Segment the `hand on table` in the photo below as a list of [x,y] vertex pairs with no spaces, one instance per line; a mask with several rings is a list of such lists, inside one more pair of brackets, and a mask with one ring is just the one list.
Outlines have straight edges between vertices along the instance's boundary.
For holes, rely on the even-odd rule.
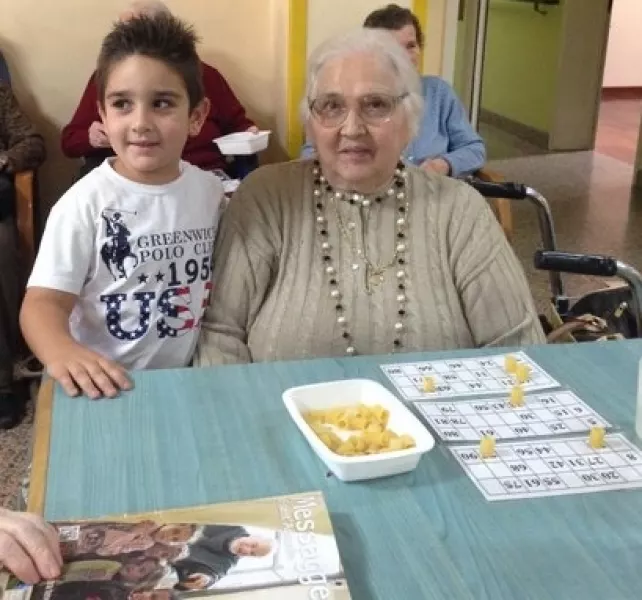
[[110,148],[110,143],[105,130],[103,123],[98,121],[94,121],[91,125],[89,129],[89,141],[92,146],[96,148]]
[[92,399],[97,399],[105,396],[111,398],[116,397],[121,390],[128,390],[133,387],[125,369],[117,363],[73,341],[68,346],[58,349],[57,354],[60,358],[46,363],[47,373],[58,382],[69,396],[75,396],[83,394]]
[[58,537],[54,528],[37,515],[15,512],[0,508],[0,564],[10,571],[19,579],[28,584],[34,584],[43,579],[52,579],[60,576],[62,561]]

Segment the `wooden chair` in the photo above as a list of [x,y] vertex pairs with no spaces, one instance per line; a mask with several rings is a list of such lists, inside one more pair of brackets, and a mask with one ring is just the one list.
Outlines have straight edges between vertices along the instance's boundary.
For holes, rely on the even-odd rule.
[[[492,208],[508,240],[512,243],[513,239],[513,220],[512,215],[511,200],[504,198],[494,198],[489,200]],[[494,182],[499,182],[503,181],[503,177],[499,174],[490,170],[483,168],[476,172],[474,175],[483,181]]]
[[20,251],[26,265],[31,268],[35,259],[36,253],[38,212],[39,208],[37,200],[38,196],[36,188],[36,171],[24,171],[16,174],[14,180],[16,208],[16,221]]
[[[16,209],[16,221],[18,232],[20,250],[26,265],[29,269],[35,260],[37,239],[37,225],[39,213],[36,170],[17,172],[14,178]],[[0,79],[11,86],[11,79],[6,61],[0,51]]]

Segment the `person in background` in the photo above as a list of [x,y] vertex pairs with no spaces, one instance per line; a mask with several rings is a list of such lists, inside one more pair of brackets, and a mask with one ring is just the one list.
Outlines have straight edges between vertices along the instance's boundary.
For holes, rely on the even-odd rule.
[[[424,104],[424,112],[418,132],[404,152],[404,157],[410,162],[428,171],[457,177],[475,172],[485,164],[486,152],[483,140],[473,129],[468,119],[465,108],[449,84],[441,78],[434,76],[422,76],[421,81]],[[424,44],[424,37],[418,18],[408,9],[392,3],[385,7],[374,11],[365,18],[364,27],[389,31],[405,49],[415,67],[419,68],[421,54]]]
[[[421,92],[424,99],[424,111],[417,133],[402,153],[404,160],[431,172],[458,177],[473,173],[484,165],[486,158],[486,152],[483,140],[473,129],[469,121],[464,107],[449,84],[440,78],[433,76],[421,76]],[[383,8],[376,10],[365,18],[364,28],[388,30],[404,48],[414,66],[418,68],[424,41],[423,33],[418,18],[408,9],[392,3]],[[313,146],[308,140],[302,149],[302,157],[314,157],[315,151]]]
[[0,508],[0,569],[4,567],[24,583],[34,584],[43,579],[52,579],[57,577],[61,574],[62,560],[57,532],[54,527],[47,523],[40,517],[34,514],[15,512]]
[[[202,76],[205,95],[210,101],[210,108],[200,133],[188,140],[183,151],[182,159],[203,169],[212,171],[217,169],[225,170],[229,165],[213,140],[221,136],[236,132],[249,131],[257,134],[258,128],[246,115],[244,109],[223,77],[215,68],[201,61]],[[70,158],[84,158],[84,163],[81,169],[82,176],[100,164],[106,157],[113,156],[114,152],[107,137],[104,125],[101,120],[97,110],[96,72],[90,78],[79,104],[70,122],[63,128],[61,136],[61,145],[63,153]],[[131,3],[129,7],[119,15],[119,20],[124,21],[141,14],[151,15],[170,12],[163,2],[155,0],[144,0]]]
[[300,359],[493,346],[518,346],[545,342],[523,270],[486,200],[465,182],[400,162],[400,155],[419,128],[423,102],[420,76],[402,48],[387,32],[361,29],[326,42],[309,59],[306,91],[301,110],[306,129],[317,150],[318,158],[263,166],[244,179],[222,217],[214,255],[214,291],[204,319],[195,359],[195,365]]
[[18,324],[18,317],[24,281],[18,247],[14,215],[15,205],[14,174],[20,171],[34,169],[41,165],[45,158],[45,147],[43,139],[37,132],[22,111],[8,84],[0,81],[0,430],[16,426],[24,413],[27,393],[19,390],[14,378],[14,365],[17,361],[22,342]]

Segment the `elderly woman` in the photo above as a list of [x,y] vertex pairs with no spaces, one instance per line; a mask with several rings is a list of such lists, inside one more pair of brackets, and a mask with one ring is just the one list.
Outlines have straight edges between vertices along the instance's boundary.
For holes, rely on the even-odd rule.
[[487,202],[465,183],[402,164],[398,159],[417,129],[423,104],[419,76],[403,49],[388,33],[364,29],[324,43],[310,58],[303,117],[319,158],[262,167],[243,182],[222,218],[215,254],[214,291],[204,321],[196,364],[208,364],[504,345],[540,343],[544,339],[524,275]]
[[[486,158],[484,142],[471,126],[464,107],[449,84],[440,78],[433,76],[422,76],[421,81],[421,91],[425,107],[418,131],[403,153],[404,160],[431,172],[460,177],[478,170],[484,165]],[[367,16],[364,22],[366,28],[386,30],[393,35],[406,51],[413,64],[418,68],[424,41],[423,33],[418,18],[408,9],[392,3],[383,8],[376,10]],[[308,140],[302,151],[302,156],[311,158],[314,154],[314,145]]]

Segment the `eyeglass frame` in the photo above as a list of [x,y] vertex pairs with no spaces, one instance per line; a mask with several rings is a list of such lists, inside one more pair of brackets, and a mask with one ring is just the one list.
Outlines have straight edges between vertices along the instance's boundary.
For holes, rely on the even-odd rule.
[[[388,122],[390,121],[395,111],[403,100],[411,95],[408,91],[407,91],[397,95],[384,93],[378,93],[364,94],[361,98],[368,96],[379,96],[389,98],[393,100],[393,105],[391,113],[383,119],[373,122],[364,117],[360,106],[357,113],[362,121],[370,125],[375,125]],[[310,113],[321,126],[328,129],[336,127],[341,127],[346,121],[351,110],[349,107],[342,120],[336,124],[330,125],[323,124],[319,118],[313,107],[314,104],[318,98],[312,99],[308,99],[308,108]],[[329,96],[334,94],[328,94]]]

